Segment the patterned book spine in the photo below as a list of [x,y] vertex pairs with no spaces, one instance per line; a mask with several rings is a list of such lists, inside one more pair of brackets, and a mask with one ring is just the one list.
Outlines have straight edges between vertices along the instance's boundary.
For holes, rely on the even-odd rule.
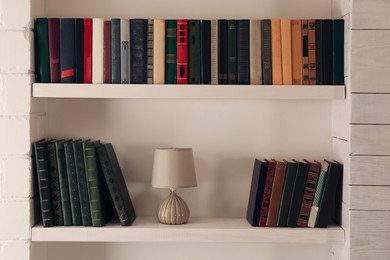
[[201,23],[201,77],[201,83],[204,84],[211,84],[211,21],[207,20],[202,20]]
[[322,36],[323,56],[323,84],[326,85],[332,85],[333,83],[333,48],[332,44],[333,40],[333,35],[332,30],[333,32],[332,20],[323,20],[322,27],[322,32],[323,32]]
[[344,85],[344,20],[333,20],[333,84],[336,85]]
[[218,44],[218,21],[216,20],[212,20],[211,23],[211,84],[213,85],[217,85],[218,83],[218,62],[219,64],[218,57],[218,51],[219,53]]
[[261,227],[265,227],[266,225],[270,200],[271,194],[274,178],[276,165],[276,161],[272,160],[268,161],[268,167],[266,180],[263,197],[262,202],[262,204],[260,214],[259,226]]
[[74,19],[67,19],[60,18],[60,56],[61,78],[61,83],[75,83],[75,24]]
[[323,49],[322,30],[322,20],[315,20],[315,25],[316,29],[315,33],[316,49],[316,84],[319,85],[323,85]]
[[303,83],[303,60],[302,50],[303,52],[302,45],[302,24],[301,20],[292,20],[291,23],[291,29],[292,43],[291,41],[292,49],[292,84],[295,85],[302,85]]
[[261,85],[262,83],[262,75],[261,52],[261,27],[260,20],[251,20],[250,23],[250,84],[253,85]]
[[308,20],[302,20],[302,50],[303,48],[302,55],[303,59],[302,57],[303,66],[302,70],[303,78],[303,85],[308,85],[309,83],[309,70],[308,43]]
[[104,65],[103,56],[103,49],[104,39],[103,35],[104,21],[102,18],[93,18],[92,23],[93,28],[92,31],[92,83],[96,83],[99,84],[103,83],[103,69]]
[[120,84],[121,80],[121,32],[120,27],[121,23],[119,18],[115,18],[111,20],[111,76],[112,84]]
[[237,47],[238,42],[240,39],[237,35],[237,28],[236,21],[234,20],[228,20],[227,23],[228,28],[227,31],[227,35],[228,40],[227,45],[227,50],[228,48],[227,55],[228,55],[227,60],[228,63],[227,68],[228,84],[237,84]]
[[282,75],[283,85],[292,85],[292,46],[291,25],[291,20],[282,19],[281,22],[281,40],[282,62]]
[[297,171],[297,163],[288,161],[290,162],[286,162],[287,164],[286,174],[281,198],[280,206],[278,215],[277,226],[280,227],[285,227],[287,223],[288,211],[289,211],[291,196],[292,196],[293,188]]
[[154,31],[153,32],[154,25],[153,27],[154,22],[153,19],[148,19],[148,26],[147,45],[147,84],[153,84],[153,37]]
[[51,141],[47,142],[47,149],[49,166],[50,180],[51,195],[53,208],[54,224],[56,226],[62,226],[64,225],[61,199],[59,179],[56,152],[55,143],[54,141]]
[[188,21],[184,19],[185,20],[177,20],[177,84],[188,84]]
[[165,80],[164,81],[165,73],[165,32],[166,34],[165,25],[165,20],[159,19],[154,19],[153,28],[153,84],[164,84]]
[[165,60],[165,84],[176,84],[176,79],[177,53],[177,21],[175,20],[166,20],[166,38],[165,43],[166,41]]
[[249,20],[237,20],[237,83],[239,84],[246,85],[250,84],[250,39],[250,29]]
[[75,77],[76,83],[84,83],[84,19],[75,19]]
[[84,83],[92,83],[92,19],[90,18],[85,18],[84,21]]
[[50,178],[47,163],[47,158],[46,145],[44,141],[34,143],[34,153],[37,172],[40,201],[42,218],[43,226],[46,227],[53,227],[53,215],[50,192]]
[[312,204],[318,180],[319,174],[321,167],[320,163],[314,162],[308,162],[310,165],[309,172],[307,178],[305,189],[298,220],[297,225],[297,226],[302,227],[307,227],[309,217]]
[[72,222],[74,226],[80,226],[82,225],[81,218],[80,206],[78,186],[77,182],[75,162],[74,158],[73,149],[73,145],[71,141],[64,143],[65,157],[68,182],[70,201],[71,210],[72,218]]
[[135,84],[147,84],[147,35],[148,19],[130,19],[130,50],[131,54],[130,67],[131,74],[130,75],[130,83]]
[[228,28],[228,21],[226,20],[218,20],[218,84],[227,84],[228,82]]
[[272,84],[275,85],[282,85],[283,83],[282,66],[282,60],[281,39],[281,20],[279,19],[272,19],[271,22],[271,42],[272,64]]
[[266,225],[269,226],[274,227],[277,225],[277,221],[279,209],[281,198],[283,186],[285,178],[286,170],[287,163],[284,161],[278,161],[276,165],[275,174],[273,185],[271,193],[269,208]]
[[112,83],[111,74],[111,21],[104,21],[104,47],[103,45],[104,51],[104,79],[104,83],[110,84]]
[[120,54],[121,52],[120,58],[121,84],[128,84],[130,81],[130,48],[130,23],[128,19],[120,19]]
[[309,21],[308,19],[308,51],[309,71],[309,84],[312,85],[316,85],[316,33],[315,20],[310,19]]
[[189,84],[201,84],[201,27],[200,20],[188,20],[188,45],[189,51],[188,55],[189,55],[188,62],[189,72],[188,70],[189,78]]
[[261,34],[262,62],[262,66],[263,84],[266,85],[272,85],[272,63],[271,42],[271,20],[261,20]]
[[36,47],[37,55],[36,64],[39,71],[36,76],[37,76],[37,81],[41,83],[50,83],[50,68],[49,49],[48,26],[48,18],[36,18]]
[[60,64],[60,34],[59,19],[57,18],[49,18],[48,21],[48,33],[49,41],[48,39],[49,47],[50,69],[50,82],[53,83],[60,83],[61,79]]

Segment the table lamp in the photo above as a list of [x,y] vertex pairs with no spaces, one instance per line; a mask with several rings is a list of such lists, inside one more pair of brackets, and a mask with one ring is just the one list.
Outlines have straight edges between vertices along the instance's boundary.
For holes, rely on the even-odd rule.
[[170,188],[170,195],[162,202],[157,211],[157,217],[160,223],[172,225],[184,224],[188,221],[190,214],[189,208],[183,199],[176,194],[176,189],[181,188],[196,187],[197,183],[193,157],[192,148],[164,148],[160,149],[155,149],[154,158],[152,180],[152,187],[159,188]]

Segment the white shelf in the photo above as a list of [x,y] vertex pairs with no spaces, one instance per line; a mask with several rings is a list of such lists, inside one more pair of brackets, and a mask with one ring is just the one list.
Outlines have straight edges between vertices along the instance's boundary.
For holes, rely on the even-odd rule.
[[45,84],[35,83],[33,86],[33,97],[58,98],[121,98],[144,99],[284,99],[333,100],[345,98],[345,90],[344,86],[331,86],[327,85],[315,86],[300,86],[296,85],[292,86],[264,85],[150,85],[112,84]]
[[109,224],[104,227],[57,227],[45,228],[39,225],[32,228],[32,241],[56,242],[60,241],[67,242],[168,242],[234,242],[257,243],[293,243],[316,244],[344,244],[344,230],[337,226],[331,226],[327,228],[283,228],[251,227],[245,219],[235,218],[190,218],[190,222],[186,224],[173,226],[160,224],[154,217],[138,217],[131,226],[121,227],[119,223],[113,224]]

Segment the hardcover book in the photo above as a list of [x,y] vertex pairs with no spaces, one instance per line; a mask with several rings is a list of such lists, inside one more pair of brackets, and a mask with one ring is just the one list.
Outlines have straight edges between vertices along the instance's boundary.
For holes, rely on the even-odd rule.
[[261,25],[260,20],[250,20],[250,52],[249,50],[250,56],[250,84],[253,85],[261,85],[262,83],[262,72],[261,49]]
[[218,77],[219,79],[218,72],[219,72],[218,65],[219,61],[218,56],[219,51],[218,44],[219,46],[218,39],[218,21],[216,20],[212,20],[211,23],[211,84],[216,86],[219,82]]
[[181,20],[177,20],[177,84],[188,84],[188,20],[183,19]]
[[261,20],[261,45],[262,51],[261,49],[262,55],[262,68],[263,84],[266,85],[272,85],[272,62],[271,41],[271,20],[267,19],[269,20]]
[[121,23],[120,19],[116,18],[115,18],[111,20],[111,76],[112,84],[120,84],[121,82],[121,27]]
[[227,23],[227,40],[228,38],[227,47],[227,56],[228,54],[227,60],[228,64],[227,65],[227,78],[228,84],[237,84],[237,63],[238,41],[240,40],[237,34],[237,28],[236,21],[234,20],[228,20]]
[[148,19],[147,38],[147,84],[153,84],[153,69],[154,65],[153,64],[153,44],[154,24],[154,20],[152,19]]
[[293,20],[291,21],[291,25],[292,43],[291,41],[292,49],[292,81],[293,85],[302,85],[303,83],[303,58],[302,49],[303,51],[302,42],[302,24],[301,20]]
[[316,51],[316,84],[319,85],[323,85],[323,44],[322,33],[323,35],[322,28],[322,20],[315,20],[315,25],[316,29],[315,31]]
[[211,57],[212,53],[211,46],[212,45],[211,40],[211,21],[209,20],[202,20],[201,23],[201,83],[204,84],[211,84],[211,70],[212,72]]
[[336,85],[344,85],[344,20],[333,20],[333,84]]
[[292,46],[291,25],[291,20],[282,19],[281,22],[281,40],[282,62],[282,77],[283,85],[292,85]]
[[120,19],[120,66],[121,84],[129,84],[130,82],[130,28],[130,21],[127,19]]
[[153,83],[156,84],[164,84],[165,80],[165,44],[165,36],[166,32],[165,27],[165,20],[159,19],[154,19],[153,38]]
[[228,21],[226,20],[218,20],[218,74],[218,84],[227,84],[228,82],[228,28]]
[[36,67],[39,72],[36,74],[36,78],[37,82],[44,83],[50,83],[50,70],[49,47],[48,24],[48,18],[37,18],[35,27],[36,27],[35,43],[36,55]]
[[92,19],[90,18],[85,18],[84,21],[84,83],[92,83]]
[[166,37],[165,41],[166,45],[165,52],[165,84],[176,84],[176,78],[177,56],[177,21],[175,20],[166,20],[165,26],[166,30]]
[[250,31],[249,20],[237,20],[237,83],[239,84],[246,85],[250,84],[250,42],[250,34],[249,36]]
[[274,160],[269,160],[268,163],[267,175],[264,190],[261,207],[259,225],[261,227],[265,227],[266,225],[268,213],[271,194],[274,178],[276,165],[276,161]]
[[111,84],[112,83],[111,74],[111,21],[109,20],[105,20],[104,23],[104,44],[103,48],[104,54],[103,60],[104,58],[104,65],[103,69],[104,73],[103,82],[107,84]]
[[147,84],[147,37],[148,19],[130,19],[130,57],[131,55],[130,64],[130,84]]
[[282,59],[281,38],[281,20],[277,19],[272,19],[271,22],[271,36],[272,68],[272,84],[275,85],[282,85],[283,83],[282,66]]
[[76,83],[84,83],[84,19],[75,19],[75,71],[75,79]]
[[303,49],[302,53],[303,71],[302,69],[303,79],[303,85],[308,85],[309,83],[309,54],[308,47],[309,49],[308,42],[308,20],[302,20],[302,49]]
[[316,26],[315,20],[309,18],[308,23],[308,52],[309,72],[309,84],[312,85],[316,85],[317,80],[316,79],[316,29],[315,24]]
[[104,20],[101,18],[93,18],[92,21],[92,83],[96,83],[99,84],[103,83],[103,71],[104,63],[103,56],[104,46],[103,48],[104,42],[104,37],[103,33],[104,29]]
[[189,20],[188,23],[188,64],[189,84],[201,84],[201,24],[200,20]]
[[333,83],[333,32],[332,34],[333,29],[333,25],[332,20],[323,20],[322,23],[322,44],[323,56],[322,54],[323,60],[323,84],[326,85],[332,85]]
[[74,19],[62,18],[60,20],[60,57],[61,79],[61,83],[75,83],[75,23]]
[[61,82],[60,59],[60,30],[59,19],[57,18],[49,18],[48,21],[48,36],[49,40],[48,41],[49,47],[50,69],[50,82],[53,83],[59,83]]

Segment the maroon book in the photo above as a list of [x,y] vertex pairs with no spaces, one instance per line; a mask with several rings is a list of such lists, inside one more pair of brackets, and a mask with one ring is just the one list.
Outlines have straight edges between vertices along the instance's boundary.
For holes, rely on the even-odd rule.
[[92,19],[90,18],[85,18],[84,21],[84,83],[92,83]]
[[274,178],[276,165],[276,161],[274,160],[270,160],[269,162],[268,160],[268,165],[266,181],[264,191],[261,208],[259,226],[261,227],[265,227],[266,225],[268,212],[271,194]]
[[57,18],[49,18],[48,21],[48,29],[49,45],[49,49],[50,71],[50,75],[51,83],[59,83],[61,82],[60,59],[60,30],[59,19]]
[[188,20],[177,20],[177,84],[188,84]]
[[111,84],[111,35],[111,21],[104,21],[104,48],[103,50],[104,54],[103,60],[104,58],[104,63],[103,82],[106,83]]

